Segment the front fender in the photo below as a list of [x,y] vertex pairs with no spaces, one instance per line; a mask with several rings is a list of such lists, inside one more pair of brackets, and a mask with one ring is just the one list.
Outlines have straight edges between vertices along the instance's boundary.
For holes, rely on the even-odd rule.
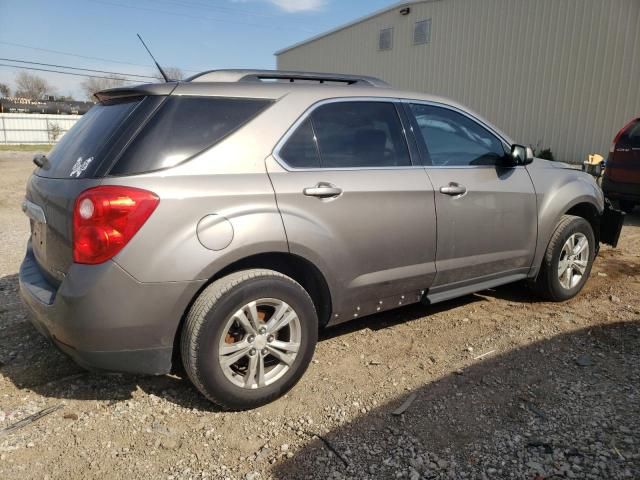
[[[574,208],[583,205],[593,207],[595,217],[599,217],[603,214],[605,205],[603,193],[590,175],[575,169],[559,167],[550,162],[537,165],[535,161],[528,169],[536,190],[538,220],[538,241],[530,275],[536,275],[542,262],[543,257],[556,227],[562,216]],[[597,237],[600,232],[595,232]]]

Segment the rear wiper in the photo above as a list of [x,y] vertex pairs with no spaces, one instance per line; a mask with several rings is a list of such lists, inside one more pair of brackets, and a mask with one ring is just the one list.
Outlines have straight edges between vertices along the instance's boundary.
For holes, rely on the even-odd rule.
[[33,163],[40,168],[45,168],[49,165],[49,161],[45,154],[35,154],[33,158]]

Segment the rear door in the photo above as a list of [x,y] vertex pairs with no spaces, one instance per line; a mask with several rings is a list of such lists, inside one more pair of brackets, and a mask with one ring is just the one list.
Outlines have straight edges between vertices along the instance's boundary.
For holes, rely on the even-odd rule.
[[435,276],[435,252],[436,228],[433,190],[422,167],[413,163],[398,107],[391,101],[359,99],[345,99],[324,102],[316,106],[296,123],[275,150],[273,159],[267,163],[292,253],[309,259],[321,268],[333,286],[333,310],[342,318],[349,318],[417,300],[421,290],[429,287]]
[[439,290],[448,290],[508,276],[523,276],[528,272],[535,254],[537,231],[537,213],[534,186],[524,166],[504,168],[501,164],[509,148],[497,134],[471,116],[442,104],[408,103],[408,112],[412,117],[423,152],[426,164],[425,168],[434,186],[438,228],[436,265],[438,273],[431,293],[435,295]]

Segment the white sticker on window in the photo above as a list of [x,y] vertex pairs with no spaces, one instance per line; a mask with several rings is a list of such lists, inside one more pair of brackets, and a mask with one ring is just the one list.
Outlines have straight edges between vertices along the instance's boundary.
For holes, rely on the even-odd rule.
[[85,160],[82,159],[82,157],[79,157],[73,166],[71,172],[69,176],[72,177],[75,175],[77,179],[87,168],[92,161],[94,157],[91,157]]

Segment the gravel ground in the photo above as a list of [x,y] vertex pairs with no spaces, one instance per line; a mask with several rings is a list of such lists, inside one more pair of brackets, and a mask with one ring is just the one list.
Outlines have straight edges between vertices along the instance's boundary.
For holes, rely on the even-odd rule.
[[[608,479],[640,479],[640,217],[629,217],[618,249],[603,248],[585,290],[578,298],[563,304],[540,303],[519,285],[500,288],[432,307],[414,306],[363,319],[323,332],[313,363],[299,385],[284,398],[254,411],[241,413],[220,412],[206,402],[188,382],[176,376],[152,377],[90,374],[82,371],[37,334],[18,298],[16,276],[28,234],[28,223],[18,208],[30,170],[29,154],[0,152],[0,227],[0,478],[81,479],[98,478],[231,479],[264,480],[268,479],[333,478],[479,479],[510,478],[539,480],[569,478]],[[12,431],[1,430],[48,407],[59,407],[53,413]],[[403,414],[393,415],[399,407],[407,408]]]

